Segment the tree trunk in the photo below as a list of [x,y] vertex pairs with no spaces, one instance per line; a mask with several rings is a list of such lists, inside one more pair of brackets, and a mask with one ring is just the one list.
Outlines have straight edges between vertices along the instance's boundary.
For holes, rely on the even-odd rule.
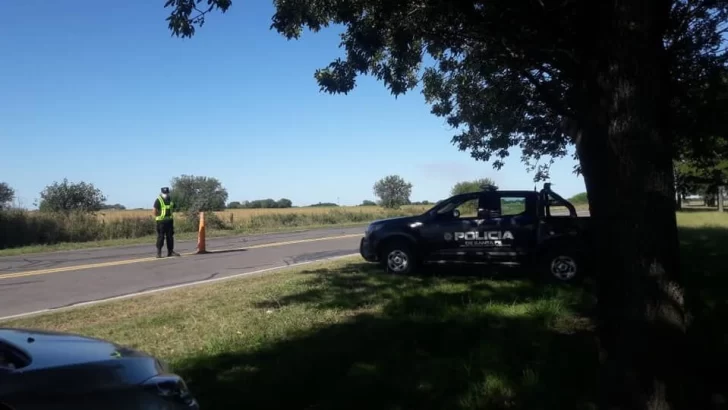
[[598,22],[591,29],[595,36],[591,80],[587,79],[586,87],[591,114],[580,119],[585,137],[578,141],[577,148],[590,202],[591,212],[596,228],[598,323],[604,373],[602,409],[671,409],[686,408],[682,387],[686,332],[686,315],[679,267],[671,136],[665,127],[668,80],[663,57],[662,37],[671,2],[663,0],[617,0],[612,2],[599,2]]
[[724,201],[725,187],[721,184],[718,188],[717,203],[719,212],[723,212],[724,210]]

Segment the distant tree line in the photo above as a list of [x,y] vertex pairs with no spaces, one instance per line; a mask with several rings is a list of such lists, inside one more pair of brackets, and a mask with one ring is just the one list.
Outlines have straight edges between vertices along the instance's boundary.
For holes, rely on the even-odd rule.
[[293,206],[291,200],[284,198],[282,198],[276,201],[276,200],[270,198],[266,199],[262,199],[249,201],[234,201],[230,202],[227,206],[228,209],[250,209],[273,208],[290,208]]
[[[126,210],[125,206],[121,204],[106,204],[106,197],[101,190],[91,183],[83,182],[72,182],[65,178],[61,181],[55,181],[44,188],[35,203],[40,212],[64,214],[77,213],[91,213],[103,210]],[[228,195],[227,191],[217,179],[203,176],[182,175],[172,179],[170,185],[173,200],[177,210],[190,213],[196,213],[200,211],[215,211],[224,209]],[[6,182],[0,182],[0,209],[7,209],[11,207],[15,197],[15,191]],[[280,200],[284,203],[289,200]]]
[[[378,205],[387,208],[398,208],[405,205],[434,205],[440,202],[440,199],[434,203],[426,200],[416,202],[412,202],[410,198],[413,185],[398,175],[389,175],[379,180],[374,184],[373,189],[375,195],[379,201],[364,200],[359,206],[373,206]],[[485,185],[497,186],[493,180],[489,178],[478,179],[458,182],[451,188],[450,195],[481,191]]]
[[327,202],[320,202],[315,204],[309,205],[309,207],[338,207],[339,205],[335,203]]
[[127,208],[123,205],[117,203],[112,205],[106,204],[102,205],[101,209],[104,210],[126,210]]
[[[233,201],[226,204],[228,193],[219,180],[211,177],[187,175],[172,178],[170,186],[177,210],[193,214],[202,211],[218,211],[226,209],[281,209],[294,207],[292,201],[286,198],[275,200],[271,198],[246,201]],[[54,182],[41,190],[39,202],[36,204],[41,212],[67,213],[72,212],[94,212],[102,210],[126,210],[123,204],[105,204],[106,198],[100,189],[96,188],[93,184],[84,182],[73,183],[64,178],[61,182]],[[381,206],[387,208],[398,208],[405,205],[433,205],[441,201],[432,202],[427,200],[413,202],[410,199],[412,184],[398,175],[389,175],[377,181],[374,185],[374,193],[378,200],[363,200],[359,206]],[[495,182],[488,177],[473,180],[456,182],[451,189],[450,194],[454,195],[482,190],[485,185],[495,186]],[[15,191],[6,183],[0,181],[0,209],[8,209],[15,199]],[[571,197],[570,201],[576,204],[588,203],[585,191],[584,192]],[[318,202],[308,207],[337,207],[338,204],[330,202]]]

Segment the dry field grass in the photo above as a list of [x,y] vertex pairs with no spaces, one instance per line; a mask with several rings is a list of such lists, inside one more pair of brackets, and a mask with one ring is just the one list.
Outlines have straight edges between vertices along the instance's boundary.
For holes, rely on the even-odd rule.
[[[301,214],[305,215],[320,214],[324,214],[334,211],[340,211],[356,213],[376,214],[387,215],[388,213],[384,208],[373,206],[343,206],[339,207],[305,207],[270,209],[230,209],[214,213],[225,221],[233,220],[236,221],[242,221],[255,216],[281,214]],[[98,216],[106,221],[110,221],[131,218],[147,217],[153,214],[150,208],[143,210],[108,210],[99,212]],[[433,205],[411,205],[402,207],[408,214],[419,211],[424,212]]]

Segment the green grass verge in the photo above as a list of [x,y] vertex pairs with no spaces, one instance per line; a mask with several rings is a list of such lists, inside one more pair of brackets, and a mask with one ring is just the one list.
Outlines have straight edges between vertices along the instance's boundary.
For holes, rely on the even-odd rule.
[[589,401],[590,385],[588,375],[596,357],[589,342],[590,322],[578,313],[591,302],[585,293],[575,288],[537,286],[526,280],[506,281],[461,277],[395,277],[381,274],[375,265],[361,263],[361,258],[353,258],[217,284],[183,289],[3,323],[7,326],[62,330],[100,337],[142,349],[169,361],[187,380],[204,409],[253,408],[257,409],[428,408],[468,409],[483,408],[571,408]]

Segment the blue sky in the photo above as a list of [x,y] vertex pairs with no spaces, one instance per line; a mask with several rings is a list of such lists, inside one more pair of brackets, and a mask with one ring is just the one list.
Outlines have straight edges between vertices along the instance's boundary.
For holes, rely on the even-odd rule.
[[[164,0],[128,0],[124,2],[23,0],[4,5],[5,22],[0,26],[0,144],[4,152],[0,167],[0,178],[15,188],[20,204],[29,208],[47,184],[64,179],[90,182],[102,189],[109,203],[121,203],[128,207],[150,207],[160,188],[179,174],[205,175],[220,179],[229,192],[229,201],[287,197],[297,205],[338,201],[343,205],[353,205],[374,197],[371,186],[381,177],[397,173],[413,184],[412,200],[437,200],[445,197],[456,181],[492,177],[502,189],[533,188],[532,175],[526,173],[515,149],[504,168],[497,173],[489,163],[477,162],[451,144],[452,131],[441,118],[434,117],[418,91],[396,99],[375,79],[359,78],[358,87],[347,96],[320,93],[312,73],[340,55],[336,28],[289,41],[269,28],[274,9],[268,1],[236,1],[226,15],[213,15],[191,40],[171,37],[164,20],[170,10],[162,8]],[[572,174],[573,159],[560,160],[552,169],[554,188],[566,197],[585,190],[582,178]]]

